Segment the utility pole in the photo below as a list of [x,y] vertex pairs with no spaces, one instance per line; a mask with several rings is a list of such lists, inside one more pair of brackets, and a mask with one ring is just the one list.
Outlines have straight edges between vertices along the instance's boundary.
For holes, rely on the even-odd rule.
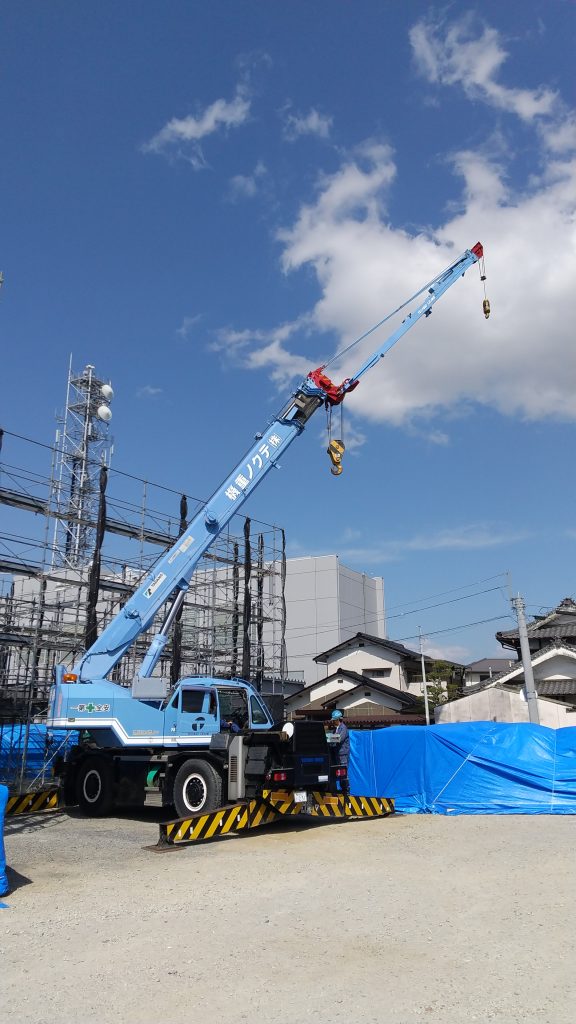
[[421,661],[421,669],[423,686],[423,690],[425,710],[426,724],[430,726],[430,717],[426,675],[425,662],[423,650],[423,639],[421,627],[418,627],[419,635],[419,641]]
[[525,683],[525,690],[528,707],[529,717],[531,724],[540,725],[537,695],[535,688],[525,615],[525,606],[524,599],[518,595],[510,600],[517,615],[521,654]]

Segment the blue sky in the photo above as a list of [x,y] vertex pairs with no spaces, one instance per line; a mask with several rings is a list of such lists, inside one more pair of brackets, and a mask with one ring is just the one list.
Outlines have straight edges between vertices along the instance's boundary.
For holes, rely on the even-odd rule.
[[[335,552],[350,566],[384,578],[390,615],[428,604],[428,595],[462,596],[505,584],[505,570],[533,614],[573,594],[576,539],[573,460],[576,383],[573,215],[576,124],[572,108],[575,5],[561,0],[474,4],[305,2],[121,3],[76,4],[57,2],[5,5],[2,20],[1,262],[5,283],[0,302],[3,379],[0,421],[6,429],[48,442],[54,436],[54,410],[62,406],[69,353],[78,369],[90,361],[114,386],[115,465],[198,496],[210,496],[303,375],[372,325],[478,239],[484,242],[492,318],[483,320],[481,288],[475,268],[442,299],[430,320],[418,325],[348,399],[345,414],[346,467],[339,480],[330,476],[321,411],[245,509],[252,516],[285,527],[290,555]],[[422,625],[432,651],[464,660],[501,653],[492,634],[511,625],[505,588],[389,620],[389,636],[409,639]],[[371,349],[364,347],[334,370],[334,377],[346,377]],[[500,616],[500,621],[456,628]]]

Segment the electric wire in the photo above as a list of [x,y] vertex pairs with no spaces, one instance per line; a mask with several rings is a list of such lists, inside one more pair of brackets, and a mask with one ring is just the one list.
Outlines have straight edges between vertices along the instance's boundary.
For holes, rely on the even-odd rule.
[[[109,471],[110,475],[120,476],[134,481],[143,485],[147,485],[164,492],[181,497],[182,491],[155,482],[120,469],[110,466]],[[54,453],[60,451],[57,447],[9,430],[3,429],[4,435],[26,442]],[[196,504],[198,510],[207,504],[208,499],[204,499],[188,494],[187,498]],[[148,509],[149,514],[155,516],[162,516],[168,519],[174,519],[169,513]],[[260,527],[270,528],[271,524],[258,520],[254,517],[250,517],[252,522]],[[87,460],[87,465],[100,467],[100,463],[93,460]],[[7,464],[0,462],[0,471]],[[238,518],[242,518],[241,514],[237,513]],[[43,478],[48,482],[48,478]]]
[[[510,613],[491,617],[463,624],[447,627],[437,630],[431,631],[427,630],[422,633],[423,639],[437,635],[456,632],[492,622],[500,622],[508,618],[515,622],[514,616]],[[388,639],[391,643],[400,644],[406,641],[415,640],[419,639],[420,634],[411,634],[413,635],[397,638],[388,637],[379,639],[385,643]],[[307,652],[299,652],[299,657],[309,657],[316,658],[318,651],[309,651]],[[348,641],[342,641],[333,647],[339,647],[341,643],[345,643]],[[350,640],[354,639],[353,636]]]
[[406,602],[397,604],[390,606],[391,611],[397,608],[402,608],[428,600],[432,600],[438,597],[442,597],[460,590],[469,589],[475,586],[479,586],[483,584],[507,575],[507,572],[502,572],[492,576],[463,585],[430,595]]
[[[409,615],[414,615],[424,611],[433,609],[497,591],[501,591],[501,587],[495,587],[443,602],[439,602],[431,605],[420,607],[408,612],[392,616],[386,616],[386,622],[398,618],[403,618]],[[325,628],[320,630],[312,629],[308,629],[296,632],[301,627],[287,627],[285,632],[290,633],[289,639],[291,640],[302,639],[313,636],[320,636],[326,633],[333,632],[340,624],[337,619],[332,622],[324,623]],[[378,618],[368,619],[364,616],[356,622],[347,622],[346,627],[350,629],[365,626],[367,621],[378,623]]]
[[[430,605],[421,606],[421,602],[453,593],[500,578],[508,573],[502,572],[470,584],[464,585],[401,604],[393,605],[392,609],[400,608],[413,609],[411,610],[401,611],[394,615],[386,615],[387,621],[398,618],[403,618],[407,616],[466,600],[489,593],[498,591],[502,592],[502,587],[493,587],[444,601],[440,601]],[[452,626],[437,630],[425,632],[427,636],[439,635],[452,632],[499,620],[504,617],[514,618],[510,616],[498,616],[456,626]],[[53,452],[55,447],[9,430],[5,430],[4,434],[25,442]],[[320,636],[324,633],[332,632],[339,623],[335,622],[331,627],[328,623],[325,629],[318,631],[302,631],[298,633],[289,628],[292,640],[309,636]],[[39,541],[16,535],[5,534],[3,539],[23,544],[29,547],[40,547]],[[426,286],[418,292],[377,325],[350,346],[351,348],[388,319],[403,308],[430,285]],[[143,484],[150,483],[150,481],[114,467],[111,472]],[[172,494],[180,494],[180,491],[163,485],[153,483],[154,487]],[[366,626],[366,621],[378,621],[377,619],[369,620],[364,617],[357,623],[347,623],[349,628],[356,626]],[[405,640],[413,640],[418,638],[418,634],[414,634],[392,641],[400,644]],[[19,467],[4,464],[6,468],[17,469]],[[126,510],[130,507],[130,503],[125,503]],[[317,652],[310,652],[310,656],[314,656]],[[441,276],[437,275],[430,284]],[[157,515],[167,515],[158,511]],[[347,350],[343,350],[338,356],[342,355]],[[125,502],[118,501],[119,506]],[[39,475],[37,483],[42,479]],[[114,556],[109,560],[114,561]]]

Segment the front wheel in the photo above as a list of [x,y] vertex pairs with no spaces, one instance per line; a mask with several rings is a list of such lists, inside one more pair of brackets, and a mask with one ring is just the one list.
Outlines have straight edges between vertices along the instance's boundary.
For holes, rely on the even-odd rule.
[[109,813],[112,808],[114,801],[112,768],[102,757],[89,757],[81,762],[77,770],[76,783],[76,798],[82,812],[91,816],[103,816]]
[[183,763],[179,769],[174,780],[173,795],[174,804],[178,815],[184,817],[202,812],[207,813],[221,806],[222,781],[215,769],[207,762],[194,759],[190,759]]

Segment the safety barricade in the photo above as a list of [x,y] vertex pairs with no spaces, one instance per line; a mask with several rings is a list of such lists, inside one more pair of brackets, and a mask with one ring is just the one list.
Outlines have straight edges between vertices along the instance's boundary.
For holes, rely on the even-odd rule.
[[59,805],[60,794],[58,788],[52,788],[48,790],[34,791],[17,795],[9,796],[6,809],[6,816],[10,816],[57,809]]
[[298,801],[295,793],[264,791],[262,797],[221,808],[206,814],[199,814],[182,819],[161,823],[158,847],[163,848],[203,841],[260,827],[292,816],[309,817],[323,820],[353,818],[369,818],[384,817],[394,813],[394,802],[390,798],[354,796],[316,792],[309,793],[305,801]]

